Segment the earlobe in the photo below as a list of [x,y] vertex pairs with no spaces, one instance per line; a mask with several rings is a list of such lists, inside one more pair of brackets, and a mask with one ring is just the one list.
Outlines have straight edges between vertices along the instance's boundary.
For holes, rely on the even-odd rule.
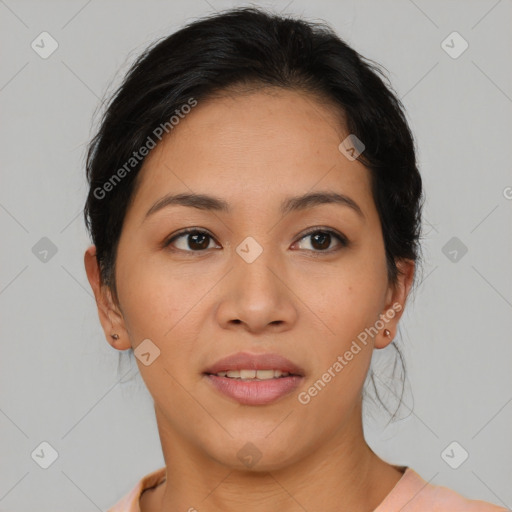
[[[96,248],[93,244],[86,251],[84,255],[84,263],[87,276],[95,297],[99,317],[107,342],[114,348],[121,350],[126,350],[132,348],[128,335],[124,325],[124,321],[122,316],[115,306],[112,299],[111,292],[106,285],[102,284],[100,271],[96,255]],[[112,317],[115,319],[113,322]]]
[[403,313],[407,299],[414,277],[415,263],[411,260],[404,259],[397,262],[399,273],[397,283],[389,287],[387,293],[385,306],[380,318],[385,325],[375,339],[375,348],[385,348],[393,341],[398,325],[400,319]]
[[[389,327],[384,328],[379,332],[375,338],[375,342],[374,347],[377,349],[382,349],[386,347],[393,341],[394,337],[390,329],[394,329],[392,325],[388,325],[392,322],[388,321],[389,322],[385,324]],[[386,312],[380,317],[383,322],[386,318]]]

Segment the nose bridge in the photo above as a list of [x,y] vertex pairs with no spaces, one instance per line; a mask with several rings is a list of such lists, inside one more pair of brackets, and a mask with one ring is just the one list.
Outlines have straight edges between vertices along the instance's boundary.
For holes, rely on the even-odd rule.
[[265,234],[257,234],[254,236],[250,235],[245,237],[235,248],[235,266],[240,270],[241,275],[253,283],[268,283],[268,279],[272,280],[276,279],[274,267],[278,266],[277,248],[271,246],[270,237]]
[[288,309],[293,308],[285,296],[287,288],[283,284],[284,279],[279,276],[281,266],[279,254],[279,248],[271,245],[271,237],[264,234],[245,237],[235,248],[234,255],[234,276],[236,303],[236,315],[242,320],[249,324],[269,323],[282,320],[289,316]]
[[218,308],[216,309],[219,323],[226,328],[242,323],[244,328],[254,333],[262,331],[268,328],[290,329],[297,319],[297,307],[295,300],[286,283],[286,265],[281,242],[268,227],[269,223],[262,223],[257,226],[253,223],[249,230],[247,227],[237,233],[240,237],[231,249],[231,271]]

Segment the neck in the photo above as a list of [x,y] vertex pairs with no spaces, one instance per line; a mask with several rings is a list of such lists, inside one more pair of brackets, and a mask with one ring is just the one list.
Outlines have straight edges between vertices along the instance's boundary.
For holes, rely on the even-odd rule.
[[[263,508],[278,509],[283,512],[291,512],[317,509],[320,503],[324,511],[350,510],[354,512],[374,510],[397,483],[402,474],[397,468],[383,461],[373,452],[364,439],[361,417],[361,403],[358,404],[348,425],[343,425],[329,440],[322,440],[322,445],[311,449],[310,453],[292,465],[267,472],[233,470],[206,456],[185,440],[167,428],[164,417],[155,409],[166,466],[166,481],[158,487],[151,497],[151,501],[159,511],[204,509],[213,512],[229,512],[243,510],[248,512],[259,511]],[[146,504],[142,512],[152,512],[149,496],[145,493]]]

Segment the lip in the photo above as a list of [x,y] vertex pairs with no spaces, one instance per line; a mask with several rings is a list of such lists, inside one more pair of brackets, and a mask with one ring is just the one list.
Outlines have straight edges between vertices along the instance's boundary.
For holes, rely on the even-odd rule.
[[298,376],[302,377],[306,374],[302,368],[279,354],[272,353],[258,354],[252,354],[244,352],[240,352],[226,357],[219,360],[203,372],[206,374],[214,374],[225,371],[238,371],[243,369],[260,370],[271,369],[278,370]]
[[[277,354],[251,354],[242,352],[220,359],[203,373],[208,381],[216,390],[243,405],[265,405],[276,401],[294,391],[303,381],[305,373],[302,368],[284,357]],[[259,381],[244,381],[214,375],[219,372],[243,369],[261,370],[270,369],[279,370],[290,374],[289,376]]]
[[296,375],[259,381],[244,381],[208,374],[207,373],[206,378],[214,387],[218,391],[243,405],[266,405],[276,401],[294,391],[300,384],[304,377]]

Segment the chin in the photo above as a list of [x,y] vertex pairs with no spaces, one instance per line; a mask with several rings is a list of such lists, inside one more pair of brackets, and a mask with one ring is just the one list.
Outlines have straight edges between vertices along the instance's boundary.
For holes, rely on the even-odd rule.
[[[239,471],[245,471],[253,473],[275,471],[286,467],[292,463],[299,457],[296,440],[293,444],[293,453],[290,449],[284,439],[279,436],[268,436],[268,428],[263,435],[251,435],[248,433],[242,436],[235,436],[227,441],[224,439],[220,445],[210,446],[205,449],[210,452],[210,456],[216,460],[221,464],[231,469]],[[285,433],[288,440],[293,437]]]

